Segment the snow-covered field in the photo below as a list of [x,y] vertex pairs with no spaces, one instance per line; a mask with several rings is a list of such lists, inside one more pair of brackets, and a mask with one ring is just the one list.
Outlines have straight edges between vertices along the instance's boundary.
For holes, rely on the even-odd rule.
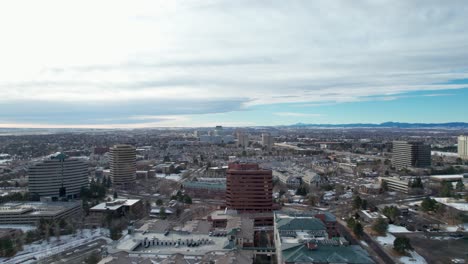
[[376,237],[377,242],[381,245],[384,246],[392,246],[393,248],[393,242],[395,239],[395,237],[391,234],[388,233],[386,236],[380,236]]
[[0,262],[11,263],[15,263],[23,261],[34,257],[38,259],[44,258],[51,255],[57,254],[66,250],[77,247],[83,244],[90,242],[94,240],[103,238],[109,241],[112,241],[108,238],[109,234],[108,230],[99,228],[94,230],[88,229],[80,230],[74,235],[66,235],[62,236],[58,239],[52,236],[48,242],[44,240],[38,241],[23,247],[23,251],[18,252],[15,257],[12,258],[5,262],[5,259],[0,258]]
[[[399,258],[399,262],[406,264],[427,264],[427,263],[424,258],[415,251],[409,251],[408,253],[412,256],[410,257],[404,256]],[[376,237],[377,242],[381,245],[388,248],[393,247],[393,243],[396,237],[391,234],[387,234],[386,236],[382,236]]]
[[414,251],[410,251],[409,254],[411,254],[411,257],[403,256],[405,257],[400,257],[399,261],[402,263],[407,264],[427,264],[426,260],[420,255],[416,252]]

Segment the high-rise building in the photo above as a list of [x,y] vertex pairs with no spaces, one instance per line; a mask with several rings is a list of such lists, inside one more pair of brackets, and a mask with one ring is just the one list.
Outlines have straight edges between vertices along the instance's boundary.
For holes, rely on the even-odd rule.
[[243,133],[245,132],[240,131],[238,132],[237,133],[237,146],[240,147],[247,147],[249,142],[249,138],[248,134]]
[[122,187],[124,188],[134,184],[136,179],[136,150],[134,146],[128,145],[116,145],[110,148],[110,175],[113,185],[118,187]]
[[393,144],[393,165],[398,168],[411,167],[431,167],[431,150],[430,146],[425,144],[422,142],[395,141],[394,141]]
[[267,150],[271,150],[272,146],[273,148],[274,140],[270,133],[262,133],[262,146],[264,146]]
[[468,136],[463,136],[463,135],[458,137],[458,154],[460,158],[468,160]]
[[248,163],[231,163],[228,167],[226,179],[226,206],[230,209],[234,209],[239,211],[258,212],[267,212],[272,210],[273,205],[272,188],[273,190],[272,175],[272,170],[260,169],[258,164]]
[[70,199],[78,198],[82,187],[86,187],[89,183],[88,178],[88,166],[86,162],[80,159],[67,158],[64,154],[60,153],[52,155],[47,159],[37,163],[30,167],[28,171],[28,188],[31,195],[41,197],[49,197],[53,200],[57,200],[61,198]]

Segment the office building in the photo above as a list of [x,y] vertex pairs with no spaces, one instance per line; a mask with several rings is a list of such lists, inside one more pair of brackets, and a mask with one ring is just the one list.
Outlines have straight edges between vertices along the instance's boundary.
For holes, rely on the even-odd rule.
[[431,149],[429,145],[426,145],[422,142],[393,141],[393,165],[398,168],[413,167],[418,167],[422,168],[431,166]]
[[79,219],[82,212],[81,202],[77,201],[73,202],[11,202],[0,204],[0,224],[5,225],[31,225],[36,226],[41,219],[56,221],[62,219],[72,218]]
[[270,133],[262,133],[262,146],[266,148],[267,150],[271,150],[273,146],[274,142],[274,140]]
[[468,136],[459,136],[458,139],[458,153],[459,157],[463,159],[468,160]]
[[80,159],[70,158],[61,153],[57,153],[50,156],[46,159],[31,166],[28,171],[28,187],[31,195],[38,198],[43,197],[49,197],[53,200],[64,199],[71,199],[78,198],[82,187],[86,187],[88,184],[88,166],[86,162]]
[[136,150],[134,146],[128,145],[116,145],[110,148],[110,175],[113,185],[118,187],[122,187],[124,188],[133,185],[136,179]]
[[272,191],[273,186],[272,181],[272,170],[260,169],[258,164],[248,163],[231,163],[228,167],[226,179],[226,206],[230,209],[234,209],[239,211],[258,212],[266,212],[271,211],[273,206]]

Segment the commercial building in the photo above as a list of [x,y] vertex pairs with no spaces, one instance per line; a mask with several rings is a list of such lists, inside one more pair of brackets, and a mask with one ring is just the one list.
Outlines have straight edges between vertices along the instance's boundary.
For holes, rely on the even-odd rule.
[[330,239],[330,234],[327,233],[327,228],[323,221],[317,217],[313,215],[279,212],[275,212],[274,217],[274,237],[276,250],[277,264],[312,263],[357,263],[361,264],[374,263],[366,251],[359,246],[353,245],[349,246],[347,241],[342,238],[336,238]]
[[458,139],[458,153],[459,157],[463,159],[468,160],[468,136],[459,136]]
[[76,201],[74,202],[11,202],[0,204],[0,224],[7,225],[37,225],[40,219],[51,220],[57,220],[69,218],[75,218],[80,216],[82,212],[81,202]]
[[112,182],[114,186],[121,187],[125,188],[134,184],[136,179],[136,150],[134,146],[128,145],[116,145],[110,148],[110,175]]
[[61,198],[68,199],[78,198],[81,188],[88,186],[88,166],[86,162],[80,159],[68,158],[63,153],[57,153],[50,156],[45,160],[39,162],[31,166],[28,171],[28,188],[31,195],[39,197],[49,197],[53,200],[57,200]]
[[267,150],[271,150],[271,147],[272,149],[274,143],[274,139],[272,135],[269,133],[262,133],[262,146],[266,148]]
[[254,212],[267,212],[273,210],[273,202],[272,191],[273,187],[272,178],[272,170],[260,169],[258,164],[248,163],[231,163],[228,167],[226,181],[226,205],[229,209],[233,209],[241,211]]
[[394,141],[393,144],[393,165],[398,168],[413,167],[431,167],[431,151],[430,146],[425,144],[422,142],[395,141]]

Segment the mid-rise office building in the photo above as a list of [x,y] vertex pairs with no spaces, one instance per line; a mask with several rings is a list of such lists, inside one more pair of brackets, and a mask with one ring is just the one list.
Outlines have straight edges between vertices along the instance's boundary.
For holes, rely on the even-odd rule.
[[258,212],[263,212],[272,211],[273,203],[272,191],[273,187],[271,170],[261,169],[258,164],[248,163],[231,163],[228,167],[226,179],[226,206],[230,209],[234,209],[239,211]]
[[43,197],[49,197],[53,200],[57,200],[62,198],[69,199],[78,198],[82,187],[86,187],[89,183],[88,178],[88,166],[86,162],[80,159],[70,158],[61,153],[57,153],[48,157],[47,159],[37,163],[30,167],[28,171],[28,180],[29,178],[28,189],[32,196]]
[[136,179],[136,150],[134,146],[128,145],[116,145],[110,148],[110,175],[113,185],[119,187],[125,188],[134,184]]
[[431,166],[431,150],[430,146],[425,144],[422,142],[395,141],[394,141],[393,144],[393,165],[398,168],[413,167],[418,167],[422,168]]
[[72,202],[11,202],[0,204],[0,224],[5,225],[31,225],[36,226],[38,222],[42,219],[54,221],[71,218],[80,219],[82,212],[81,201],[74,201]]
[[468,136],[463,136],[463,135],[458,137],[458,153],[459,157],[463,159],[468,160]]

